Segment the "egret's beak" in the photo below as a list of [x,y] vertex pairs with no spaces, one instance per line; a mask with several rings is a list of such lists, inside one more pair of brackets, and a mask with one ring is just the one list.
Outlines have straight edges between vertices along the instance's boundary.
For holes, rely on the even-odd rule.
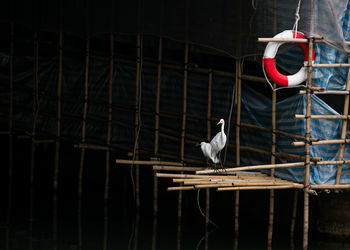
[[221,119],[217,124],[218,125],[222,123]]

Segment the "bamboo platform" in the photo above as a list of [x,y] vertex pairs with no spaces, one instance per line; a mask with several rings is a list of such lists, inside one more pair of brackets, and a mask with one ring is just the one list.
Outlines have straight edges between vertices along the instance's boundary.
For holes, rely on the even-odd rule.
[[303,189],[305,185],[285,180],[265,174],[260,172],[250,172],[240,171],[233,174],[219,175],[186,174],[158,173],[156,174],[158,178],[171,178],[174,184],[178,184],[179,185],[168,187],[167,190],[169,191],[190,190],[205,189],[210,188],[218,190],[216,191],[259,190],[290,189]]

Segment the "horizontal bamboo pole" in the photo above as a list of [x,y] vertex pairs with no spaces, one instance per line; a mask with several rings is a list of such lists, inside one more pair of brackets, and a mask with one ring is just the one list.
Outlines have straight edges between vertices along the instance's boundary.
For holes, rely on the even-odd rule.
[[107,146],[97,145],[89,144],[81,143],[79,144],[75,144],[74,147],[77,148],[91,149],[94,150],[102,150],[107,151],[111,150],[111,147]]
[[206,179],[211,178],[223,178],[221,179],[231,178],[235,176],[227,176],[209,175],[205,175],[187,174],[179,174],[161,173],[156,173],[157,177],[168,178],[202,178]]
[[231,172],[240,171],[259,170],[275,168],[282,168],[299,167],[304,166],[304,162],[295,162],[293,163],[275,164],[259,165],[242,167],[230,168],[214,170],[210,170],[196,171],[196,174],[201,174],[220,173]]
[[336,184],[332,185],[332,184],[330,185],[310,185],[311,189],[350,189],[350,184]]
[[247,75],[241,75],[240,78],[241,79],[243,80],[256,82],[265,83],[267,82],[265,78],[264,77],[260,77]]
[[[245,146],[240,146],[241,151],[247,151],[267,156],[271,156],[271,152],[269,151],[264,150],[251,147]],[[303,156],[295,155],[293,154],[276,152],[275,155],[277,157],[282,158],[286,158],[303,161],[305,160],[305,157]],[[319,157],[315,157],[311,159],[314,161],[319,161],[323,159]]]
[[[274,133],[278,135],[284,136],[288,138],[291,138],[299,140],[305,140],[305,137],[303,136],[292,134],[283,131],[277,130],[275,130]],[[241,123],[240,126],[243,127],[253,129],[255,129],[268,132],[270,133],[274,131],[273,130],[269,128],[266,128],[261,126],[250,124]],[[315,139],[314,137],[313,141],[317,141],[319,139]]]
[[[350,139],[336,139],[332,140],[324,140],[316,142],[311,142],[310,145],[322,145],[335,144],[339,144],[350,143]],[[305,142],[293,142],[292,144],[295,146],[304,146],[305,144]]]
[[186,167],[170,166],[161,166],[155,165],[157,166],[153,166],[153,170],[157,170],[160,171],[158,170],[171,171],[196,171],[203,170],[206,168],[194,167]]
[[225,191],[250,190],[265,190],[288,189],[293,189],[297,188],[300,189],[304,187],[301,183],[300,185],[302,186],[293,185],[289,185],[271,186],[261,186],[243,187],[226,187],[218,188],[217,191]]
[[179,186],[177,187],[169,187],[168,186],[167,191],[173,191],[188,190],[195,190],[195,187],[193,186]]
[[348,63],[336,63],[334,64],[312,64],[312,67],[315,68],[328,68],[343,67],[350,67],[350,64]]
[[230,186],[262,186],[277,185],[281,185],[292,184],[291,182],[285,181],[273,181],[265,180],[267,181],[261,180],[258,180],[254,181],[245,181],[241,182],[237,181],[184,181],[184,185],[211,185]]
[[36,144],[43,144],[54,143],[57,141],[55,140],[51,139],[53,140],[48,139],[46,140],[34,140],[33,143]]
[[308,43],[308,39],[292,38],[258,38],[258,42],[286,42],[303,43]]
[[174,162],[158,161],[154,161],[136,160],[129,160],[117,159],[116,162],[116,164],[123,164],[146,165],[161,165],[178,166],[183,166],[183,164],[178,162]]
[[[311,115],[310,118],[313,119],[333,119],[337,120],[350,119],[350,115]],[[305,119],[306,116],[305,115],[297,114],[295,116],[296,119]]]
[[[344,95],[349,95],[350,93],[349,91],[335,90],[322,90],[324,91],[320,90],[322,91],[315,91],[312,93],[317,94],[329,94]],[[306,91],[305,90],[301,90],[300,89],[299,94],[306,94]]]
[[192,178],[175,178],[173,179],[173,183],[183,183],[187,181],[202,182],[208,182],[213,181],[211,182],[222,181],[220,182],[226,181],[230,182],[231,181],[240,180],[238,176],[231,176],[231,178],[227,179],[215,178],[211,177],[207,178],[202,178],[205,176],[203,175],[198,177],[203,177],[201,178],[195,178],[198,176],[196,176]]
[[[285,168],[300,167],[304,167],[305,162],[296,162],[292,163],[275,164],[263,165],[259,165],[242,167],[230,168],[223,169],[211,170],[196,171],[196,174],[202,174],[219,173],[223,173],[239,171],[260,170],[268,169]],[[310,162],[311,167],[312,166],[323,165],[329,165],[346,164],[350,164],[350,160],[345,160],[343,161],[328,161]]]

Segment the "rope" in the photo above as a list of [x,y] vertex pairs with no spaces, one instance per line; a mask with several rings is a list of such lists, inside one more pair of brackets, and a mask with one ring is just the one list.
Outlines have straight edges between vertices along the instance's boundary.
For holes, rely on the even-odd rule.
[[296,36],[298,29],[298,23],[300,19],[300,14],[299,14],[301,2],[301,0],[299,0],[296,10],[295,17],[295,22],[292,30],[294,30],[295,31],[294,36],[295,39],[296,37]]
[[[141,32],[140,39],[141,43],[140,50],[140,63],[139,82],[139,92],[138,115],[138,121],[139,119],[137,131],[134,144],[133,155],[133,162],[135,161],[136,153],[136,146],[139,139],[139,136],[141,128],[141,107],[142,85],[142,81],[141,76],[142,78],[143,57],[143,35]],[[134,201],[136,196],[134,177],[133,179],[133,170],[134,164],[132,164],[130,170],[130,175],[133,189],[133,193]]]
[[[197,196],[197,202],[199,210],[203,217],[206,217],[204,213],[202,212],[199,200],[200,189],[198,189]],[[219,227],[213,222],[209,219],[209,222],[217,228]]]

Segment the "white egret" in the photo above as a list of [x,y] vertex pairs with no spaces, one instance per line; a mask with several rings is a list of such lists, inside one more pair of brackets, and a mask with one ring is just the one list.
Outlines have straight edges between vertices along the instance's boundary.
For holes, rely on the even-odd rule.
[[200,145],[202,151],[204,156],[210,158],[212,162],[216,164],[221,162],[218,156],[218,153],[225,147],[226,143],[226,135],[224,132],[224,128],[225,124],[224,119],[220,119],[220,120],[217,124],[217,125],[222,124],[221,127],[221,131],[216,134],[214,138],[210,141],[210,143],[205,142],[201,142]]

